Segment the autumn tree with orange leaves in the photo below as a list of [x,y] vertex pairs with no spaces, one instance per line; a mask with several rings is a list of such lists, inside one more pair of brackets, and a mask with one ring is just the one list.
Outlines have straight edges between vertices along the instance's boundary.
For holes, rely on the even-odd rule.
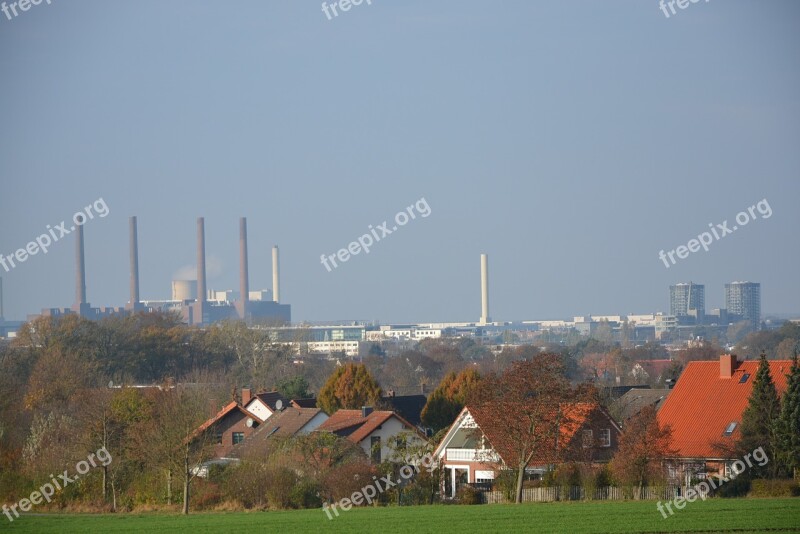
[[501,375],[492,374],[482,379],[468,399],[467,405],[477,412],[484,412],[488,415],[481,418],[482,432],[493,437],[491,445],[501,456],[507,467],[516,470],[516,502],[521,503],[525,470],[535,458],[537,463],[552,464],[558,463],[568,444],[559,442],[564,429],[574,425],[574,410],[569,408],[592,400],[590,390],[573,387],[566,377],[561,357],[555,354],[538,354],[530,360],[513,362]]
[[320,391],[317,402],[318,407],[330,415],[340,409],[357,409],[363,406],[376,406],[381,399],[381,388],[363,364],[350,363],[336,369],[327,381]]
[[663,477],[665,461],[676,454],[671,448],[672,434],[670,426],[662,427],[658,424],[656,408],[652,406],[647,406],[638,414],[629,420],[620,439],[619,448],[611,463],[612,472],[617,481],[637,488],[636,498],[640,498],[643,488]]

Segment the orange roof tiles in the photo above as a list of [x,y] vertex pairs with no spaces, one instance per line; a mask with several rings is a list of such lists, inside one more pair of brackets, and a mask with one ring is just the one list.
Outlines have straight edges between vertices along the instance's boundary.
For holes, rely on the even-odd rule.
[[413,425],[394,412],[390,411],[373,411],[363,418],[361,410],[350,410],[340,409],[334,413],[323,423],[318,428],[318,430],[323,430],[347,437],[352,443],[358,443],[367,437],[380,426],[392,417],[396,418],[404,424],[409,430],[418,431]]
[[[720,458],[721,452],[715,448],[714,443],[733,443],[740,437],[739,428],[743,413],[748,403],[759,362],[753,360],[736,363],[730,378],[721,378],[721,361],[690,361],[658,413],[658,421],[663,426],[668,425],[672,427],[673,440],[672,445],[680,458]],[[769,362],[771,375],[780,396],[786,389],[786,374],[790,371],[791,360],[773,360]],[[722,436],[731,422],[736,422],[737,426],[730,436]],[[740,381],[745,373],[750,375],[745,382]],[[730,356],[726,355],[720,359],[730,360]]]

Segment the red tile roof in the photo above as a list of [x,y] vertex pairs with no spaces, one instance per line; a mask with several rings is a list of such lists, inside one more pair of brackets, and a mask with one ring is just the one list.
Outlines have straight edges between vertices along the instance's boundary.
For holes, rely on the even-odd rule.
[[[748,403],[759,362],[752,360],[737,363],[730,378],[721,378],[721,361],[690,361],[658,413],[658,420],[662,426],[671,425],[673,434],[673,448],[678,451],[680,458],[720,458],[722,453],[715,447],[715,443],[733,443],[740,437],[739,428],[744,410]],[[769,362],[771,375],[780,396],[786,389],[786,376],[791,366],[791,360],[773,360]],[[736,422],[737,426],[729,438],[722,435],[731,422]],[[744,382],[740,382],[745,373],[751,376]]]
[[402,424],[412,431],[419,432],[413,425],[394,412],[390,411],[373,411],[363,418],[361,410],[350,410],[340,409],[331,415],[318,429],[328,431],[338,435],[345,436],[352,442],[357,444],[368,436],[380,426],[393,417],[397,418]]

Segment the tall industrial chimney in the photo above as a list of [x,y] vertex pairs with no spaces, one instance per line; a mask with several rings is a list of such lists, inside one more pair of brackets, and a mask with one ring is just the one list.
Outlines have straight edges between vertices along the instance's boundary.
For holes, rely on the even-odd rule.
[[246,319],[247,315],[247,310],[249,298],[248,260],[247,237],[247,227],[246,218],[242,217],[239,224],[240,232],[239,245],[240,243],[240,291],[239,314],[241,319]]
[[480,320],[480,324],[486,324],[491,322],[491,319],[489,315],[489,292],[488,269],[488,254],[481,254],[481,285],[482,307],[482,314]]
[[76,246],[76,300],[74,308],[80,313],[86,304],[86,277],[85,268],[84,245],[84,233],[82,225],[77,225]]
[[130,262],[130,295],[129,310],[138,310],[140,302],[139,281],[138,252],[138,240],[137,219],[136,215],[129,218]]
[[197,220],[197,299],[194,310],[194,315],[192,319],[192,324],[200,324],[204,323],[207,293],[206,292],[206,272],[205,247],[204,218],[200,216]]
[[272,250],[273,274],[272,287],[273,285],[273,298],[274,302],[279,303],[280,301],[280,296],[279,273],[280,268],[279,265],[279,250],[277,245],[275,245]]

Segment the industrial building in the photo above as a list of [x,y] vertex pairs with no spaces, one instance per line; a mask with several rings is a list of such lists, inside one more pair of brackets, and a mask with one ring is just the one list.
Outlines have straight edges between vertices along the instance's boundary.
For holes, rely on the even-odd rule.
[[203,216],[197,219],[197,280],[172,280],[171,300],[141,301],[139,291],[139,273],[137,217],[133,216],[129,221],[130,255],[130,300],[124,307],[92,308],[87,299],[85,259],[83,226],[78,226],[76,230],[76,301],[71,308],[52,308],[42,310],[41,316],[53,316],[78,314],[82,317],[95,320],[114,315],[123,315],[137,312],[160,311],[177,312],[187,324],[201,326],[224,320],[239,319],[249,323],[288,324],[291,320],[291,306],[279,303],[279,253],[277,245],[272,249],[273,269],[273,290],[249,291],[248,264],[247,221],[243,216],[239,222],[240,276],[240,289],[238,293],[231,291],[206,291],[205,225]]

